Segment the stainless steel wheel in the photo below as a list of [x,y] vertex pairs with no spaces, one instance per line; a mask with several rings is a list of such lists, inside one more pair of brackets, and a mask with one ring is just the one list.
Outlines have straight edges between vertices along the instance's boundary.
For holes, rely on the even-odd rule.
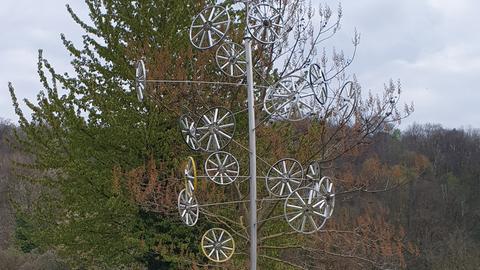
[[261,43],[266,44],[270,44],[274,42],[281,37],[281,33],[284,27],[283,19],[279,10],[278,10],[271,5],[266,3],[260,3],[250,8],[247,15],[248,23],[247,27],[249,32],[255,40]]
[[196,163],[193,157],[188,157],[186,162],[185,165],[184,170],[185,190],[186,190],[188,194],[193,196],[194,192],[197,188],[198,184],[197,171],[196,167]]
[[228,12],[224,7],[218,6],[211,6],[205,8],[194,18],[190,28],[190,40],[193,46],[199,49],[203,50],[208,49],[213,47],[219,43],[224,39],[229,28],[231,23],[230,16]]
[[312,161],[308,166],[306,174],[307,184],[308,185],[310,186],[312,183],[316,183],[320,181],[321,177],[321,172],[320,163],[319,165],[318,161]]
[[303,178],[304,171],[301,165],[297,160],[289,158],[285,158],[278,161],[270,168],[267,174],[266,179],[266,187],[270,194],[279,197],[285,197],[292,193],[296,189],[301,185]]
[[315,95],[316,100],[322,105],[326,103],[328,95],[328,91],[326,79],[325,75],[320,66],[320,65],[316,64],[312,64],[310,67],[309,72],[309,82],[312,90]]
[[338,94],[337,101],[337,111],[342,118],[347,119],[352,115],[356,107],[357,103],[357,97],[353,82],[351,81],[347,81],[349,82],[345,83]]
[[287,222],[291,228],[300,233],[309,234],[319,231],[324,225],[328,217],[325,215],[326,203],[325,199],[314,188],[308,187],[304,187],[295,191],[287,197],[284,206],[284,215]]
[[215,107],[210,109],[204,113],[197,123],[198,144],[201,149],[208,152],[220,151],[228,145],[234,136],[235,130],[235,117],[231,111],[222,107]]
[[138,101],[142,102],[144,98],[144,94],[146,87],[146,75],[147,77],[145,65],[143,60],[139,60],[136,64],[136,70],[135,85]]
[[178,199],[178,208],[180,216],[183,222],[188,226],[193,226],[197,223],[199,215],[199,209],[197,201],[194,195],[193,194],[189,194],[184,188],[179,194]]
[[229,76],[234,77],[241,77],[245,76],[246,72],[246,58],[245,51],[242,45],[232,42],[226,42],[217,49],[216,54],[216,61],[217,65],[223,73]]
[[279,81],[268,89],[264,101],[264,110],[274,118],[278,118],[291,121],[297,121],[302,120],[314,114],[316,110],[314,94],[311,90],[308,82],[304,78],[296,76],[289,76]]
[[206,160],[205,163],[205,171],[209,179],[216,183],[220,185],[227,185],[232,183],[236,180],[239,175],[240,169],[239,164],[236,158],[232,154],[222,151],[212,153]]
[[212,261],[217,262],[224,262],[229,260],[233,255],[235,251],[235,243],[234,239],[231,234],[227,231],[223,229],[219,228],[212,228],[203,234],[201,242],[201,247],[202,251],[207,258]]
[[185,142],[189,148],[195,151],[199,150],[199,147],[197,141],[197,133],[195,123],[193,119],[190,116],[186,115],[182,115],[179,120],[180,128],[182,136]]
[[334,185],[332,181],[329,177],[326,176],[322,178],[318,184],[314,186],[314,189],[319,192],[321,197],[322,196],[325,200],[325,209],[324,214],[326,218],[330,218],[333,213],[334,208],[335,204],[335,192]]

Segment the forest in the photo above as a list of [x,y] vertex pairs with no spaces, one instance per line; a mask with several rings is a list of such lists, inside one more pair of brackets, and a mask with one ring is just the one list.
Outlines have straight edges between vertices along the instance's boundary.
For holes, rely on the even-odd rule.
[[[337,204],[355,220],[346,227],[350,227],[355,224],[360,228],[364,211],[372,219],[378,218],[380,212],[384,218],[380,225],[401,230],[401,234],[386,236],[399,238],[404,243],[411,245],[411,250],[397,254],[394,245],[380,245],[377,256],[383,260],[404,262],[396,266],[400,269],[477,270],[480,264],[480,212],[477,206],[480,204],[480,168],[476,165],[480,157],[480,131],[472,129],[445,129],[439,125],[427,124],[423,125],[415,124],[402,131],[396,130],[390,133],[380,132],[373,137],[372,144],[366,147],[362,153],[342,161],[340,168],[350,170],[366,177],[389,177],[393,167],[398,166],[410,170],[411,178],[401,186],[385,191],[359,194]],[[2,194],[0,208],[2,232],[0,241],[2,250],[0,254],[1,269],[69,269],[53,250],[40,248],[35,245],[25,245],[24,225],[21,219],[15,218],[14,211],[15,206],[10,203],[13,196],[28,204],[27,194],[34,192],[31,187],[20,183],[11,169],[11,161],[26,158],[12,147],[13,131],[17,126],[4,121],[0,127],[2,162],[0,194]],[[318,265],[320,269],[362,269],[355,258],[344,258],[333,255],[324,257]],[[370,227],[371,233],[386,232],[379,228]]]
[[[85,0],[90,18],[82,18],[67,4],[67,12],[84,32],[81,44],[76,44],[63,34],[60,39],[70,56],[73,73],[60,72],[45,58],[42,49],[38,54],[38,75],[43,87],[35,100],[19,100],[13,82],[8,85],[12,105],[18,118],[15,124],[2,119],[0,127],[0,227],[0,269],[247,269],[249,238],[247,197],[249,188],[243,178],[224,186],[202,177],[189,192],[189,182],[184,179],[184,168],[197,166],[199,174],[208,174],[206,160],[216,153],[203,153],[184,140],[181,122],[196,117],[200,124],[208,113],[232,115],[234,130],[226,146],[217,136],[214,151],[226,150],[237,158],[238,174],[248,174],[248,120],[245,111],[246,96],[241,79],[226,77],[218,68],[217,50],[198,50],[188,30],[196,13],[209,9],[214,2],[189,0],[165,1]],[[303,114],[310,106],[290,108],[286,114],[270,113],[270,106],[256,107],[258,174],[266,181],[258,181],[258,269],[454,269],[477,270],[480,265],[480,176],[480,131],[473,129],[448,129],[432,124],[415,124],[400,130],[400,122],[414,113],[414,105],[401,104],[402,83],[390,80],[378,94],[363,91],[355,75],[347,73],[360,43],[360,33],[353,33],[351,55],[336,49],[328,51],[321,47],[339,31],[344,13],[342,6],[314,8],[305,0],[281,1],[275,9],[268,5],[262,10],[273,9],[284,18],[283,30],[275,43],[254,43],[253,50],[257,104],[276,102],[270,95],[285,77],[310,91],[324,90],[323,100],[309,114]],[[275,197],[266,175],[285,157],[309,171],[315,163],[315,176],[328,176],[335,185],[335,211],[322,215],[323,225],[305,234],[305,219],[297,229],[283,213],[289,199]],[[236,247],[231,259],[220,263],[207,260],[204,248],[199,242],[204,232],[213,227],[224,228],[232,233]],[[201,203],[200,218],[190,225],[180,218],[178,206],[185,193]],[[235,31],[230,31],[228,44],[244,42],[242,32],[246,27],[241,19],[248,15],[240,9],[231,8]],[[312,66],[324,71],[322,87],[301,77],[311,73]],[[142,64],[145,82],[138,88],[138,67]],[[309,181],[302,176],[298,189],[311,189]],[[215,85],[197,84],[191,81],[223,81]],[[210,149],[210,138],[203,149]],[[236,4],[226,0],[225,5]]]

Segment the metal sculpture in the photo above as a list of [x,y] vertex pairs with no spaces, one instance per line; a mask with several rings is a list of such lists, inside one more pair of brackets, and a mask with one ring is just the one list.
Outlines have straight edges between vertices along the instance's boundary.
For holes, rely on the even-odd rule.
[[[228,9],[218,5],[205,7],[193,20],[189,32],[190,42],[195,48],[203,50],[218,46],[215,55],[216,64],[222,73],[233,78],[246,78],[246,84],[236,84],[247,86],[247,99],[249,146],[249,176],[241,176],[240,164],[234,156],[225,150],[233,140],[236,129],[235,115],[243,111],[234,113],[225,107],[209,108],[199,116],[190,113],[180,116],[179,123],[181,135],[190,150],[209,153],[204,162],[204,175],[197,171],[196,160],[192,157],[188,157],[184,166],[184,174],[185,188],[180,191],[178,198],[178,210],[182,221],[188,226],[197,225],[200,211],[204,205],[199,204],[196,197],[198,181],[207,179],[218,185],[225,186],[231,185],[240,178],[249,179],[250,188],[249,201],[249,215],[250,269],[256,269],[257,261],[257,208],[256,137],[255,104],[252,53],[252,40],[264,44],[272,44],[282,38],[284,29],[284,22],[280,11],[270,4],[263,2],[255,4],[249,1],[238,1],[245,4],[247,28],[242,45],[233,42],[227,38],[227,33],[232,23]],[[332,215],[335,202],[335,192],[332,180],[328,177],[323,176],[318,162],[311,162],[305,172],[300,162],[290,158],[284,158],[271,165],[265,177],[265,186],[269,194],[276,200],[284,201],[284,218],[291,228],[299,233],[310,234],[320,230]],[[292,75],[279,79],[275,84],[266,86],[263,108],[273,121],[299,121],[315,115],[329,101],[337,101],[336,113],[351,113],[356,105],[356,94],[353,90],[353,83],[344,85],[341,90],[329,97],[326,76],[319,64],[312,64],[308,71],[299,76]],[[218,263],[229,260],[235,252],[235,241],[230,233],[220,228],[213,228],[204,233],[201,240],[201,250],[208,259]],[[147,82],[145,64],[141,60],[137,62],[135,83],[138,99],[142,101]],[[208,84],[218,84],[231,85],[235,83],[209,82],[201,82]],[[168,83],[176,83],[179,81],[161,81]]]

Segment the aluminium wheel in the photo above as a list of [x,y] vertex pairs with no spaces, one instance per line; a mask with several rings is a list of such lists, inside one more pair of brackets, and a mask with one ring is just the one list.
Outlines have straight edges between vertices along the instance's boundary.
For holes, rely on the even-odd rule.
[[135,84],[135,88],[137,96],[137,98],[141,103],[143,100],[146,87],[146,75],[147,77],[146,71],[145,64],[143,60],[139,60],[136,64],[136,71]]
[[271,167],[268,172],[265,180],[266,182],[266,187],[270,194],[277,197],[285,197],[289,195],[301,185],[303,178],[303,169],[301,165],[297,160],[289,158],[285,158],[278,161],[273,165]]
[[275,8],[271,5],[266,3],[260,3],[250,8],[248,12],[247,19],[248,23],[247,27],[249,32],[255,40],[263,44],[270,44],[274,43],[277,39],[281,38],[281,33],[284,27],[283,19],[279,10]]
[[185,143],[186,143],[189,148],[195,151],[199,150],[199,147],[197,141],[197,133],[194,120],[189,116],[187,115],[182,115],[179,120],[179,122],[181,133]]
[[342,118],[347,119],[352,115],[356,107],[357,103],[357,96],[354,83],[351,81],[347,81],[343,86],[338,94],[337,101],[337,111]]
[[329,177],[325,176],[314,186],[314,189],[319,192],[321,197],[322,196],[325,200],[326,204],[324,214],[326,218],[330,218],[332,215],[334,210],[335,202],[335,190],[334,185],[332,181]]
[[264,99],[264,110],[274,118],[278,118],[291,121],[299,121],[313,115],[316,110],[314,94],[311,90],[309,84],[304,78],[296,76],[290,76],[280,80],[268,89]]
[[235,251],[235,243],[234,239],[231,234],[227,231],[223,229],[219,228],[212,228],[204,233],[201,240],[201,247],[202,251],[207,258],[212,261],[219,263],[227,261],[232,257]]
[[245,51],[242,45],[232,42],[226,42],[217,49],[216,54],[216,61],[217,65],[223,73],[229,76],[234,77],[241,77],[245,76],[247,67],[246,56]]
[[325,75],[320,65],[316,64],[312,64],[310,67],[309,72],[309,82],[312,90],[315,95],[316,100],[322,105],[326,103],[328,95],[328,91],[326,79]]
[[205,163],[205,171],[209,179],[216,183],[220,185],[228,185],[234,182],[238,178],[240,171],[239,163],[235,157],[232,154],[222,151],[212,153],[206,160]]
[[187,192],[186,189],[182,189],[178,197],[178,205],[177,203],[179,213],[182,220],[187,226],[193,226],[197,223],[199,215],[199,207],[196,199],[194,195]]
[[315,161],[310,162],[307,169],[306,174],[307,185],[311,187],[312,183],[318,183],[321,179],[321,169],[320,165],[318,161],[314,160]]
[[324,198],[320,195],[318,191],[310,187],[305,187],[297,190],[290,194],[285,201],[284,208],[284,215],[287,222],[293,230],[303,234],[310,234],[318,231],[324,226],[326,221],[328,218],[325,214],[326,202]]
[[235,118],[233,113],[228,109],[221,107],[215,107],[206,111],[197,122],[197,141],[200,148],[201,149],[207,152],[212,152],[219,151],[226,147],[231,141],[235,132]]
[[213,47],[220,43],[225,37],[228,30],[231,22],[229,13],[224,7],[218,6],[210,6],[205,8],[196,16],[195,16],[191,25],[189,34],[192,45],[198,49],[205,50]]
[[189,195],[193,195],[195,190],[196,190],[198,185],[197,172],[196,165],[195,161],[193,157],[188,157],[186,162],[185,165],[184,169],[185,189]]

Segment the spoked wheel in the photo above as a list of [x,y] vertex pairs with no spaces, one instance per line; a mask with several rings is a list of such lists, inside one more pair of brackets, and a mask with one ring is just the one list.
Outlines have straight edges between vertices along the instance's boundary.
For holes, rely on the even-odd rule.
[[273,165],[269,170],[266,177],[266,187],[269,193],[277,197],[285,197],[292,193],[296,189],[301,185],[303,177],[303,169],[300,163],[294,159],[286,158],[278,161]]
[[279,10],[278,10],[271,5],[266,3],[262,3],[252,6],[247,14],[248,20],[248,32],[252,35],[254,39],[261,43],[266,44],[270,44],[274,42],[281,37],[281,32],[284,27],[283,19]]
[[310,234],[320,230],[324,225],[328,218],[325,214],[327,202],[314,188],[309,187],[305,187],[297,190],[288,196],[284,205],[284,212],[285,218],[290,227],[299,233]]
[[185,165],[184,172],[184,176],[186,188],[185,187],[186,191],[189,195],[193,195],[194,192],[197,188],[198,183],[197,176],[197,172],[196,165],[195,161],[193,157],[188,157]]
[[146,70],[145,65],[143,60],[139,60],[136,64],[136,70],[135,85],[138,101],[142,102],[144,98],[144,94],[146,87]]
[[320,181],[321,177],[321,171],[320,164],[317,162],[319,161],[312,161],[308,166],[306,174],[306,178],[308,182],[307,185],[310,186],[315,183],[317,183]]
[[182,115],[179,120],[180,127],[182,136],[185,142],[189,148],[195,151],[199,150],[199,147],[197,141],[197,134],[194,120],[189,116],[187,115]]
[[199,120],[197,124],[198,144],[201,149],[208,152],[212,152],[221,150],[227,146],[233,138],[235,131],[235,117],[231,111],[222,107],[215,107],[205,112]]
[[224,262],[229,260],[233,255],[235,251],[235,242],[231,234],[225,230],[220,228],[212,228],[206,232],[203,236],[201,241],[201,245],[202,251],[207,258],[212,261],[217,262]]
[[190,194],[184,189],[180,192],[178,199],[178,208],[180,216],[182,220],[185,224],[189,226],[193,226],[197,223],[199,215],[199,209],[197,201],[194,195]]
[[218,6],[211,6],[205,8],[194,18],[190,28],[190,40],[193,46],[199,49],[203,50],[208,49],[213,47],[222,41],[225,37],[228,30],[230,26],[230,16],[228,12],[224,7]]
[[337,108],[338,112],[342,118],[348,119],[352,114],[357,104],[357,97],[353,82],[351,81],[347,81],[341,89],[338,95],[337,104]]
[[314,186],[314,189],[319,192],[321,196],[325,199],[326,205],[325,204],[324,214],[326,218],[330,218],[333,213],[334,208],[335,204],[335,192],[334,185],[332,181],[329,177],[323,177],[318,184]]
[[246,65],[246,58],[245,51],[242,45],[236,43],[230,42],[226,42],[220,46],[217,50],[216,55],[216,63],[223,73],[229,76],[234,77],[241,77],[245,75],[247,66]]
[[220,185],[227,185],[232,183],[236,180],[239,175],[240,170],[238,161],[232,154],[222,151],[218,151],[220,152],[215,152],[210,155],[205,162],[205,171],[209,179],[216,183]]
[[388,107],[387,116],[388,116],[392,115],[395,110],[396,104],[397,104],[399,100],[399,96],[394,93],[392,93],[389,95],[388,104],[389,102]]
[[309,84],[304,78],[296,76],[289,76],[279,81],[267,90],[264,101],[264,108],[266,112],[275,117],[291,121],[297,121],[302,120],[309,116],[313,115],[315,111],[315,103],[314,94],[309,86]]
[[325,104],[327,100],[328,92],[327,84],[325,75],[320,66],[320,65],[316,64],[312,64],[310,67],[309,72],[309,82],[312,90],[315,95],[316,100],[322,105],[324,105]]

